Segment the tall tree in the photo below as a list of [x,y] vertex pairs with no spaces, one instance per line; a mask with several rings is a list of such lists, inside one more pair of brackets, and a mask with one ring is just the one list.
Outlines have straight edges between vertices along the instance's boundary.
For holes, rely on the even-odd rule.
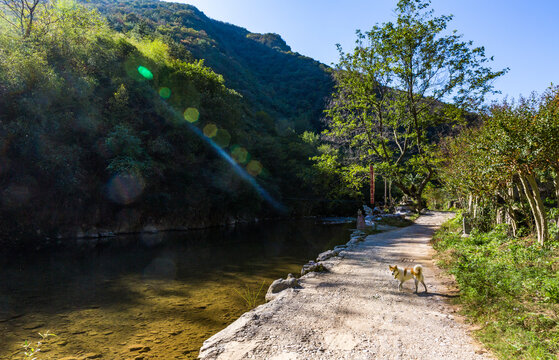
[[0,0],[0,17],[1,17],[10,24],[17,29],[24,38],[29,37],[38,18],[39,14],[46,12],[48,8],[51,4],[51,0]]
[[326,113],[328,127],[324,137],[340,148],[345,148],[345,161],[360,165],[365,172],[371,163],[382,174],[389,177],[403,193],[415,199],[419,210],[424,206],[421,197],[425,187],[434,175],[436,159],[433,155],[434,139],[428,133],[429,128],[456,120],[467,110],[473,109],[483,102],[486,94],[494,92],[491,81],[505,73],[507,69],[494,72],[486,64],[493,59],[486,58],[483,46],[472,48],[472,42],[464,42],[461,35],[445,30],[453,16],[434,16],[429,0],[400,0],[396,6],[397,19],[395,23],[390,22],[376,25],[367,33],[357,32],[357,46],[352,53],[346,53],[339,47],[340,61],[335,70],[336,89]]

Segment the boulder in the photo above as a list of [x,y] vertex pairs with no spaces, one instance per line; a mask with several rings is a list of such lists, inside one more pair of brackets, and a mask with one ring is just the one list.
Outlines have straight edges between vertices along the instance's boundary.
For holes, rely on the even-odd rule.
[[317,262],[323,261],[338,255],[338,251],[332,250],[327,250],[327,251],[320,253],[317,258]]
[[322,272],[326,270],[324,266],[321,262],[315,262],[311,260],[307,264],[303,265],[301,272],[301,276],[302,276],[310,272]]
[[290,272],[286,279],[278,279],[273,282],[270,286],[266,294],[266,301],[270,301],[276,298],[280,292],[289,288],[295,288],[299,287],[298,281]]
[[338,252],[339,255],[339,252],[347,248],[347,245],[339,245],[334,247],[334,251]]

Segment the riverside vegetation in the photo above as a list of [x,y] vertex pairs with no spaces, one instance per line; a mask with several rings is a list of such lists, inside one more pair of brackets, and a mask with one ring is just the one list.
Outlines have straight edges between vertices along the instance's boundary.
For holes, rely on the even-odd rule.
[[559,349],[559,266],[559,242],[553,241],[542,247],[531,237],[515,237],[508,235],[506,225],[500,225],[489,231],[474,230],[470,236],[465,238],[461,236],[463,214],[459,215],[444,224],[434,237],[433,244],[438,253],[438,264],[449,271],[455,278],[460,291],[457,301],[462,307],[462,311],[479,327],[474,334],[501,359],[515,358],[528,359],[555,359]]
[[[313,167],[309,158],[318,154],[318,144],[312,134],[318,131],[320,115],[332,81],[325,67],[316,61],[291,52],[278,36],[252,34],[241,28],[211,20],[192,6],[155,1],[89,2],[83,4],[67,0],[40,0],[34,9],[32,0],[2,2],[0,9],[0,177],[2,195],[0,229],[11,236],[1,240],[17,245],[24,239],[67,237],[107,229],[118,231],[137,231],[148,225],[170,228],[202,227],[269,216],[301,215],[354,208],[361,198],[338,185],[337,176]],[[11,11],[6,4],[23,5],[23,12]],[[278,212],[270,198],[287,206]],[[20,29],[18,18],[27,26]]]

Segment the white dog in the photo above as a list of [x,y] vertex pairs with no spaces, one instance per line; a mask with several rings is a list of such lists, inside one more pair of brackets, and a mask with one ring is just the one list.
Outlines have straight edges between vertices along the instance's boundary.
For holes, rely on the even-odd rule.
[[398,269],[397,265],[389,265],[389,269],[390,269],[395,279],[399,280],[399,284],[398,288],[401,292],[402,286],[404,282],[413,278],[415,282],[415,292],[418,293],[418,282],[422,283],[425,289],[425,292],[427,292],[427,288],[424,282],[424,278],[423,273],[422,266],[418,264],[411,268]]

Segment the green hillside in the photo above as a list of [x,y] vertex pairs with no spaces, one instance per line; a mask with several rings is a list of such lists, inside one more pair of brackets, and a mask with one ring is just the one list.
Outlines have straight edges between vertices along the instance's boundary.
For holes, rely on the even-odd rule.
[[0,192],[0,228],[10,243],[17,243],[22,239],[70,237],[86,233],[138,231],[147,226],[169,229],[203,227],[272,216],[314,214],[328,209],[327,194],[337,187],[335,176],[325,176],[312,167],[311,157],[318,154],[316,137],[302,130],[316,130],[322,112],[324,95],[329,92],[330,78],[321,64],[290,52],[280,36],[250,34],[246,30],[211,20],[190,6],[153,2],[95,3],[109,18],[93,8],[62,1],[53,4],[46,12],[36,14],[33,30],[26,34],[4,22],[0,23]]
[[240,27],[210,19],[197,9],[190,5],[150,0],[130,0],[116,1],[94,0],[89,3],[95,6],[108,17],[111,27],[121,32],[134,32],[144,35],[155,36],[162,35],[171,39],[183,46],[195,59],[204,59],[206,64],[225,78],[227,86],[241,93],[249,103],[252,114],[264,120],[270,116],[280,129],[291,128],[299,132],[306,130],[314,130],[319,127],[326,99],[332,91],[332,79],[324,65],[312,59],[290,51],[290,48],[278,34],[254,34]]

